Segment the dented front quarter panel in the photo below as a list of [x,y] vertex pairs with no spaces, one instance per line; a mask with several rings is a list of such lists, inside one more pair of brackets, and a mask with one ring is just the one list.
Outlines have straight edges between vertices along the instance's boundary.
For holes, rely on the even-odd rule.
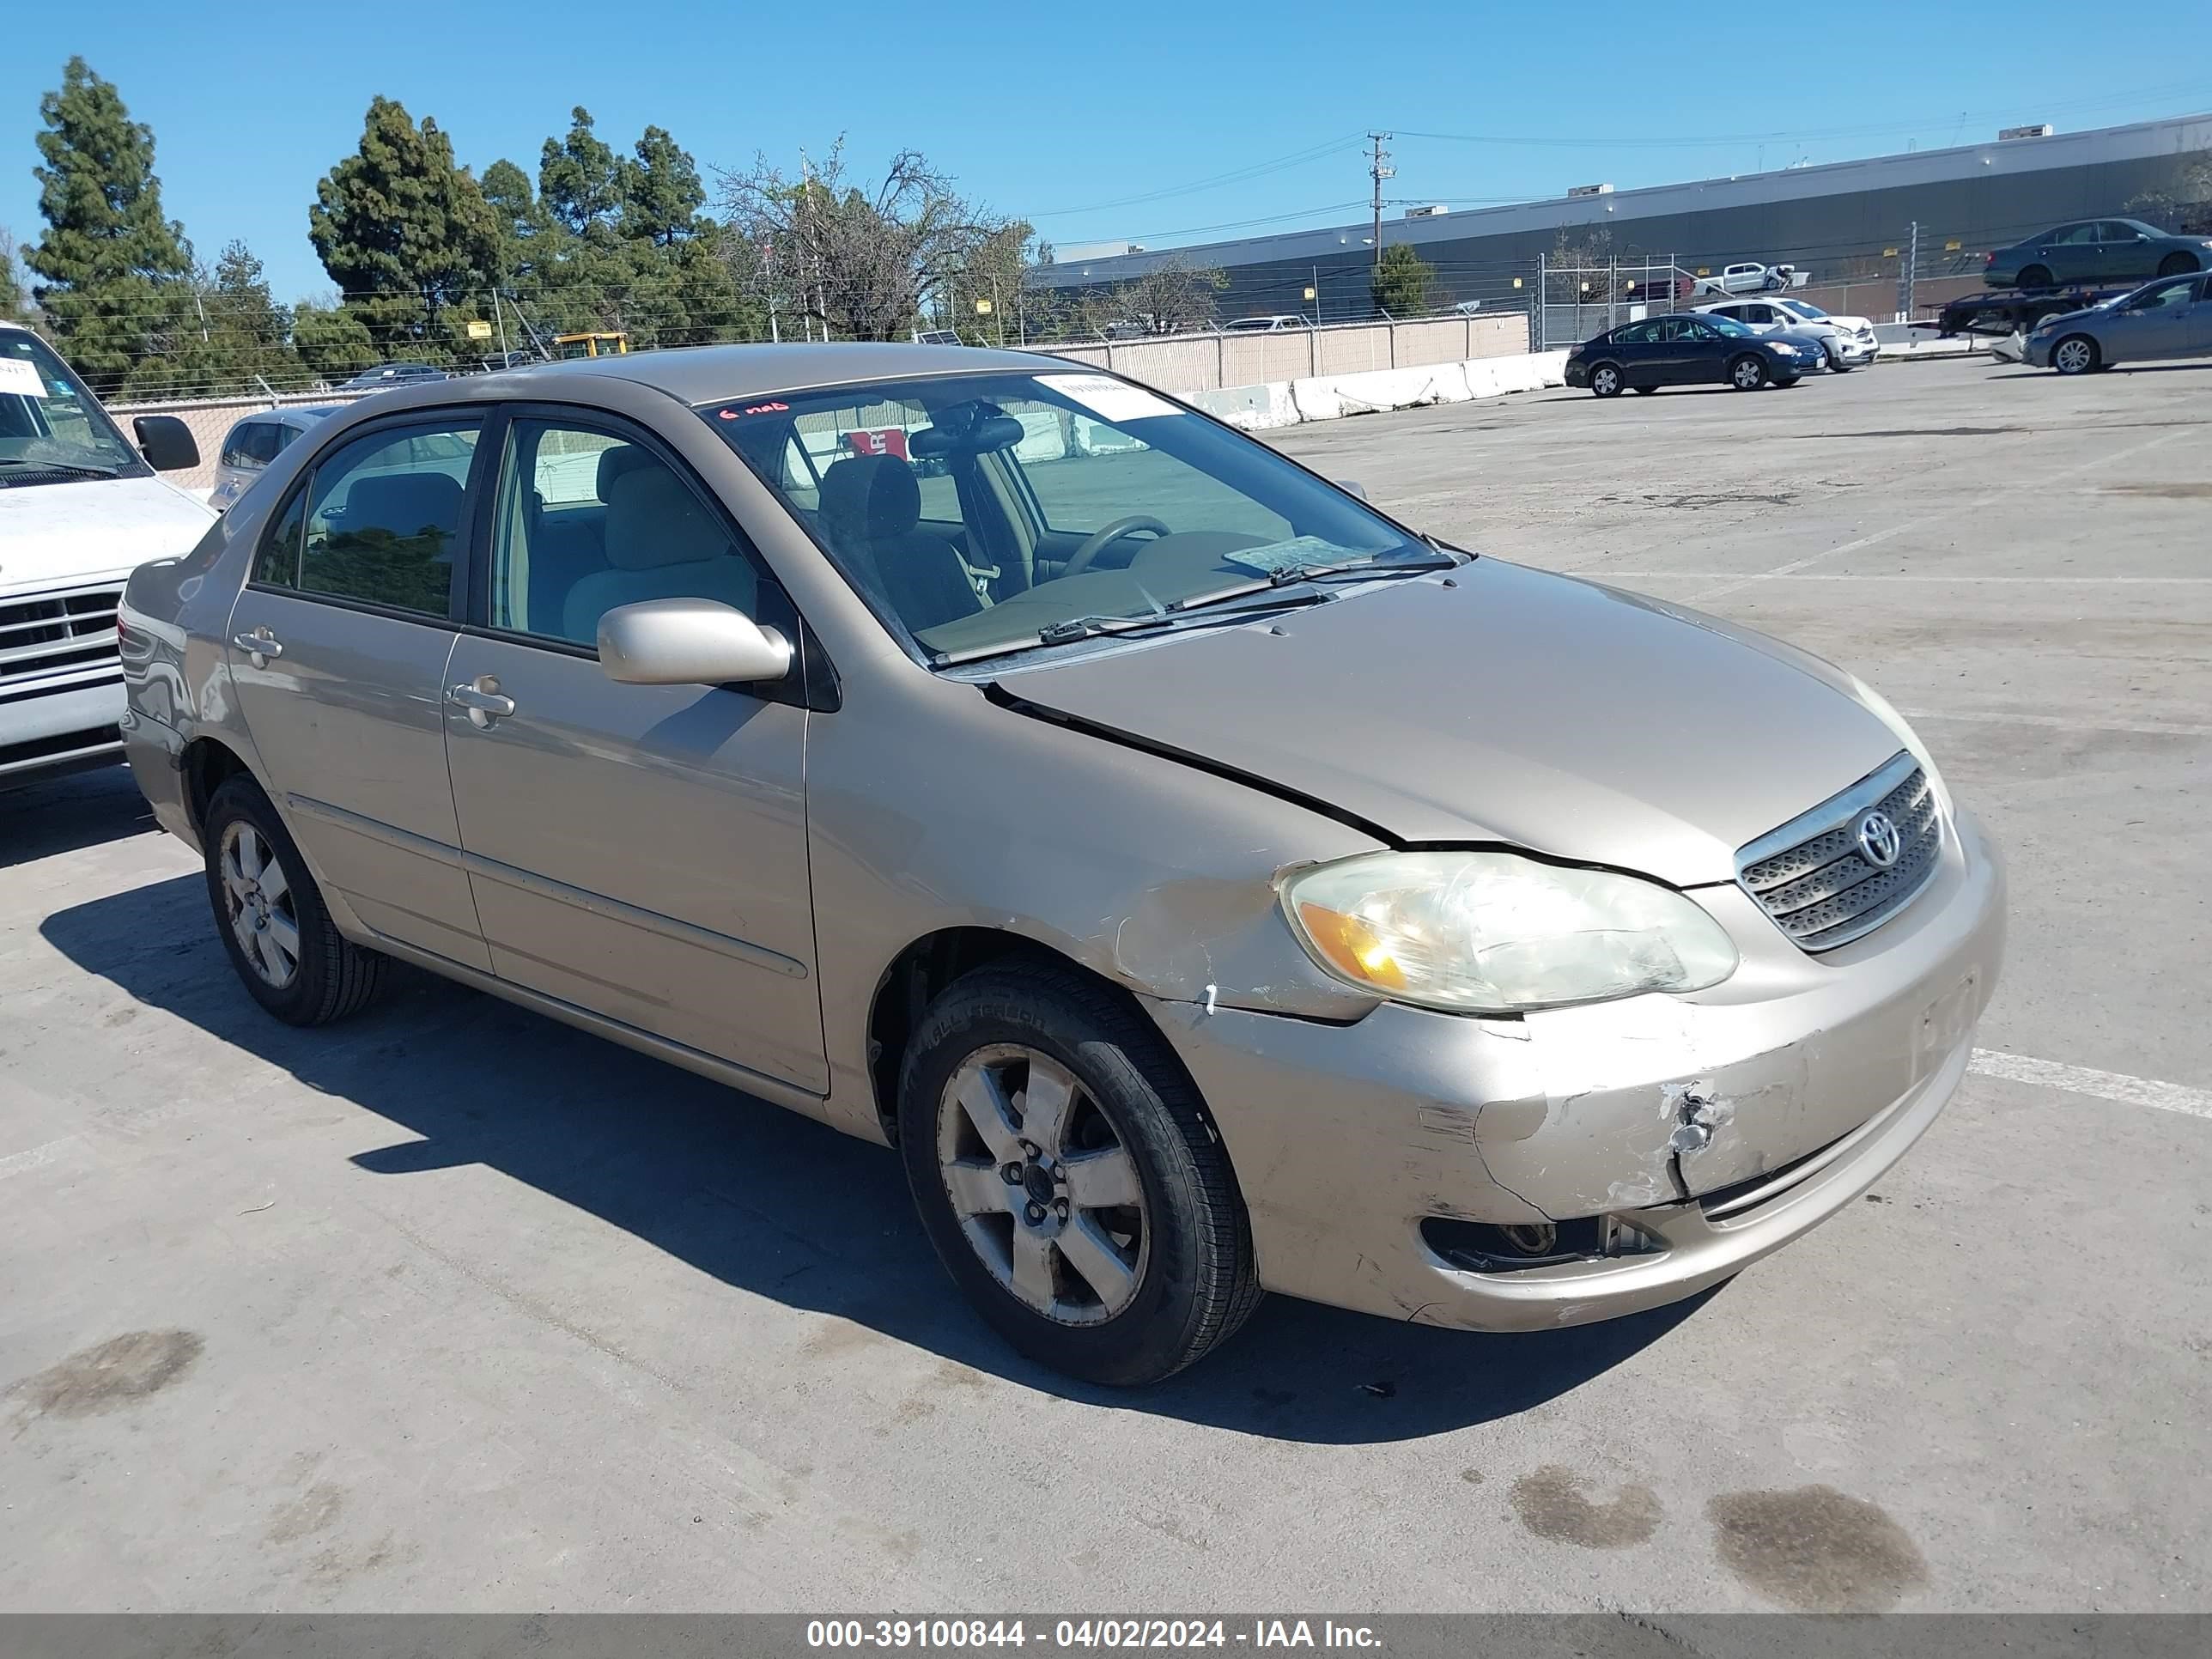
[[[1212,1016],[1182,1006],[1154,1007],[1206,1097],[1246,1193],[1264,1285],[1348,1307],[1478,1328],[1515,1328],[1598,1318],[1690,1294],[1833,1213],[1837,1193],[1862,1191],[1922,1133],[1955,1086],[2000,964],[2004,935],[2002,864],[1971,817],[1960,814],[1939,874],[1910,908],[1865,940],[1818,958],[1796,950],[1735,888],[1695,895],[1747,944],[1739,976],[1698,997],[1651,996],[1492,1021],[1386,1005],[1347,1029],[1247,1012]],[[1667,1253],[1593,1265],[1587,1279],[1451,1272],[1421,1244],[1419,1222],[1433,1215],[1508,1224],[1628,1212],[1670,1238]],[[1819,1176],[1817,1193],[1781,1199],[1731,1234],[1705,1227],[1692,1199],[1784,1166],[1856,1136],[1844,1164]]]

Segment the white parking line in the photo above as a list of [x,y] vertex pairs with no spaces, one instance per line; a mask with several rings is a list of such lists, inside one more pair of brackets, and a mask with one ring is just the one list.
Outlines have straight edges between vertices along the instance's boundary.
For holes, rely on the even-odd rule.
[[2212,1091],[1990,1050],[1973,1049],[1968,1069],[1975,1074],[2039,1085],[2084,1096],[2212,1119]]
[[[1866,574],[1838,573],[1801,573],[1790,575],[1760,575],[1748,580],[1784,581],[1806,581],[1955,585],[2059,585],[2095,586],[2142,585],[2176,586],[2212,586],[2212,576],[2131,576],[1953,575],[1902,574]],[[1666,580],[1723,581],[1735,580],[1744,574],[1717,571],[1620,570],[1603,567],[1564,569],[1565,574],[1580,575],[1603,569],[1605,580],[1622,579],[1641,580]]]
[[2122,732],[2145,735],[2194,738],[2212,737],[2212,723],[2127,721],[2016,713],[1978,712],[1948,713],[1926,709],[1900,710],[1909,721],[1952,720],[1996,725],[2021,725],[2059,730],[2090,732]]
[[[1878,544],[1946,520],[2015,499],[2019,491],[2008,488],[1957,503],[1936,512],[1845,543],[1825,551],[1784,563],[1769,571],[1737,577],[1691,595],[1692,603],[1699,603],[1750,586],[1792,575],[1815,563]],[[2201,428],[2192,425],[2101,457],[2039,477],[2034,483],[2039,491],[2064,479],[2094,471],[2188,436],[2200,435]]]
[[80,1143],[82,1137],[73,1133],[0,1158],[0,1180],[30,1172],[58,1159]]

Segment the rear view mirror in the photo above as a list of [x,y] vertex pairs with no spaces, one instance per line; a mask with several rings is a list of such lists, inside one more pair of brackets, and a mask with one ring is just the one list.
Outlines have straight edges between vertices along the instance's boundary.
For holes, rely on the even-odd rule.
[[132,423],[143,455],[156,471],[185,471],[198,467],[201,460],[191,428],[175,416],[138,416]]
[[775,683],[788,676],[793,658],[791,644],[775,629],[762,626],[729,605],[701,599],[670,599],[622,605],[604,613],[598,628],[598,655],[605,673],[617,683],[647,684],[713,684]]

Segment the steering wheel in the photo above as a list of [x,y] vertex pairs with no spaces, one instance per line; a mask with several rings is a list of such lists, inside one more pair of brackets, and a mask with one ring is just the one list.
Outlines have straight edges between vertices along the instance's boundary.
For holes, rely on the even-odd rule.
[[1150,515],[1134,514],[1113,520],[1090,535],[1075,550],[1060,574],[1064,576],[1078,574],[1087,568],[1099,553],[1109,544],[1124,536],[1139,529],[1150,530],[1161,538],[1173,533],[1170,526]]

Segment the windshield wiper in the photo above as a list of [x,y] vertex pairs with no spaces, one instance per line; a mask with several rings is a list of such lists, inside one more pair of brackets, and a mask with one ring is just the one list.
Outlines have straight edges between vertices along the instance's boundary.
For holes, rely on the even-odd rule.
[[1302,609],[1326,603],[1336,596],[1328,592],[1290,596],[1258,604],[1212,611],[1197,616],[1173,605],[1160,611],[1132,617],[1094,615],[1052,623],[1028,636],[961,651],[935,653],[928,659],[930,666],[939,668],[1101,635],[1118,636],[1158,631],[1176,631],[1239,623],[1276,611]]
[[27,467],[43,471],[55,471],[70,472],[83,477],[100,478],[113,478],[119,476],[119,469],[103,468],[80,463],[40,460],[22,457],[0,457],[0,465]]

